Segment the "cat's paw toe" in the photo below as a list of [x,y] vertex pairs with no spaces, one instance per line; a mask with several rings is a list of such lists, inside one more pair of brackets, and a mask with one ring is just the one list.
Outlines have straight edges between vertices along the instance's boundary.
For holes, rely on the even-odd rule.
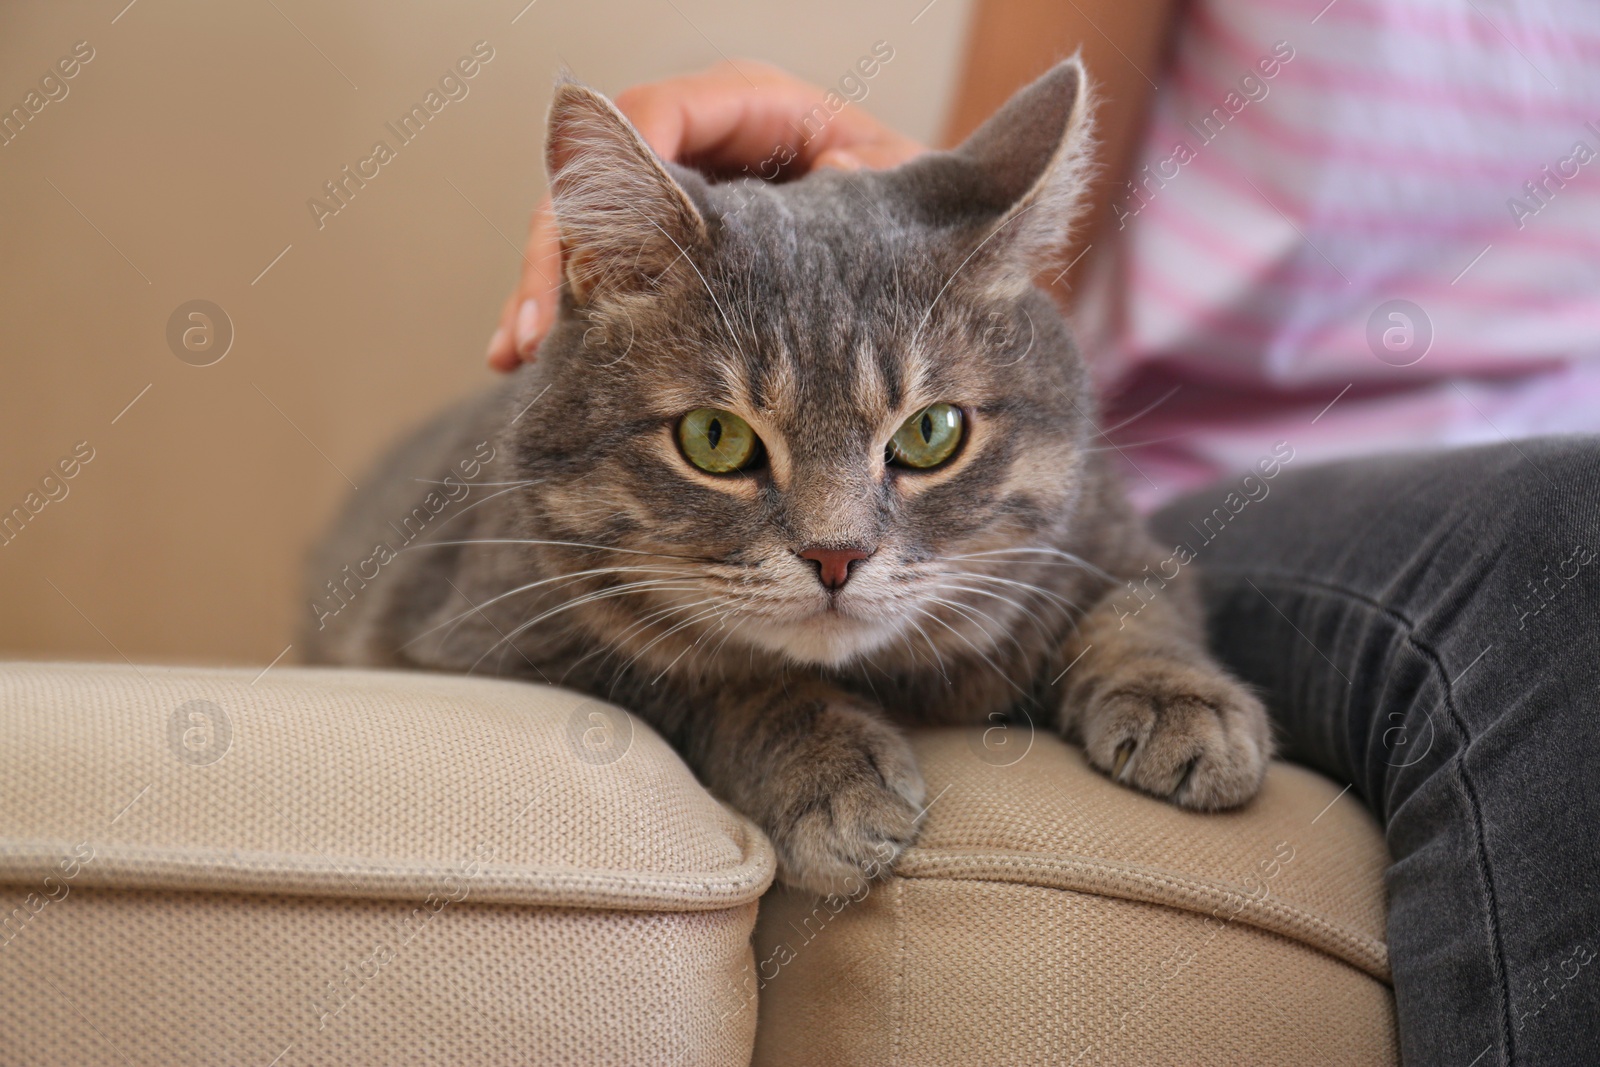
[[824,894],[846,894],[887,873],[900,853],[913,842],[926,790],[907,743],[887,728],[874,723],[864,736],[830,740],[810,752],[798,780],[787,784],[788,798],[769,830],[779,855],[779,879],[790,885]]
[[1219,672],[1173,664],[1100,688],[1082,718],[1081,732],[1090,761],[1118,781],[1193,809],[1214,810],[1243,804],[1258,792],[1272,749],[1265,707],[1246,688]]

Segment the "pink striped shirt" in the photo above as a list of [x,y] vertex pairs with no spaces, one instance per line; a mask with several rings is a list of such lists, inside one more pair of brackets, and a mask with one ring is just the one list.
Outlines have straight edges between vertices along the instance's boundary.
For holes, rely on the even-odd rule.
[[1195,0],[1187,9],[1172,67],[1162,82],[1135,176],[1114,203],[1120,227],[1092,273],[1079,316],[1109,408],[1102,428],[1121,456],[1134,497],[1146,508],[1223,475],[1249,469],[1280,440],[1293,445],[1296,464],[1412,447],[1490,442],[1542,433],[1600,430],[1600,2],[1579,0]]

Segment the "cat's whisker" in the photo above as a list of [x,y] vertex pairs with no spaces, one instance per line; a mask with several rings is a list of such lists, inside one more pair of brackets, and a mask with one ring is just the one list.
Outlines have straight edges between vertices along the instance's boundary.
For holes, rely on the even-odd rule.
[[969,610],[981,615],[999,629],[1000,633],[1021,649],[1021,644],[1005,625],[988,613],[971,605],[963,605],[958,602],[935,596],[925,598],[930,602],[943,605],[979,629],[992,644],[997,640],[997,635],[968,614]]
[[[438,639],[441,645],[450,639],[462,622],[497,601],[528,590],[524,587],[500,594],[481,605],[470,605],[467,610],[441,622],[410,639],[402,648],[446,626],[450,628]],[[557,575],[543,581],[546,582],[560,582],[560,585],[551,586],[549,591],[555,591],[565,588],[582,578],[568,575]],[[488,620],[486,612],[483,617]]]
[[[982,616],[990,622],[1021,651],[1023,645],[1012,631],[1012,627],[1002,622],[991,614],[973,604],[963,604],[936,596],[929,596],[930,601],[943,604],[958,612],[972,611]],[[958,592],[990,596],[1003,602],[1029,617],[1041,635],[1048,639],[1048,635],[1035,616],[1013,599],[974,588],[962,586],[948,586],[940,588],[948,588]],[[991,640],[995,637],[984,628]]]
[[[1069,562],[1049,560],[1027,559],[972,559],[960,557],[933,557],[938,562],[954,562],[977,563],[987,566],[992,565],[999,565],[1033,567],[1051,567],[1083,569],[1081,565]],[[1093,577],[1100,578],[1100,574]]]
[[[563,684],[569,674],[599,655],[600,661],[595,664],[595,670],[602,670],[606,663],[621,650],[622,643],[636,633],[688,606],[681,603],[675,603],[639,617],[615,637],[598,643],[568,665],[562,675]],[[692,597],[703,590],[683,590],[682,597]]]
[[1182,384],[1174,386],[1167,392],[1136,413],[1126,418],[1115,425],[1105,428],[1104,433],[1108,434],[1113,433],[1126,427],[1142,418],[1163,404],[1182,389]]
[[726,602],[720,600],[713,608],[689,619],[681,621],[653,639],[637,651],[619,670],[625,672],[647,652],[656,645],[680,630],[717,612]]
[[[1012,635],[1009,630],[998,622],[992,614],[987,614],[970,605],[962,605],[953,600],[947,600],[943,597],[928,597],[929,603],[938,603],[938,605],[944,605],[967,622],[974,625],[990,643],[990,649],[994,649],[995,637],[995,633],[990,632],[989,627],[987,627],[972,616],[965,613],[970,609],[977,612],[996,625],[1000,625],[1000,631],[1021,649],[1021,643]],[[968,646],[972,642],[968,639]],[[973,646],[975,652],[977,646]]]
[[959,573],[977,582],[989,582],[996,585],[1005,585],[1014,589],[1025,589],[1029,592],[1035,593],[1077,613],[1082,613],[1083,606],[1053,589],[1046,589],[1045,585],[1023,581],[1017,577],[1007,577],[1003,574],[988,574],[983,571],[968,571],[964,569]]
[[[713,597],[698,600],[688,604],[677,605],[664,614],[669,618],[673,615],[692,610],[714,602],[718,599]],[[628,677],[627,671],[631,663],[619,666],[613,677],[610,693],[614,698],[617,685]],[[724,615],[731,609],[724,610],[720,603],[716,603],[703,617],[714,615],[719,611],[723,611]],[[613,643],[608,652],[607,659],[624,649]]]
[[986,581],[1010,587],[1019,587],[1047,597],[1045,603],[1061,611],[1064,621],[1069,624],[1073,633],[1079,633],[1079,621],[1084,613],[1084,609],[1073,601],[1052,591],[1030,583],[969,571],[959,572],[962,577],[982,582]]
[[453,513],[431,531],[435,533],[463,515],[482,504],[533,483],[530,481],[510,483],[508,488],[501,489],[482,498]]
[[627,204],[629,208],[634,211],[671,242],[679,253],[679,258],[688,264],[698,277],[717,310],[722,321],[728,332],[730,342],[736,352],[744,347],[741,343],[722,305],[703,274],[688,252],[670,233],[652,218],[632,204]]
[[[937,588],[951,590],[962,593],[988,597],[1006,604],[1028,619],[1042,640],[1048,643],[1055,641],[1055,634],[1034,611],[1015,598],[976,586],[943,582]],[[1057,605],[1046,602],[1049,606],[1054,607],[1065,615],[1065,611]]]
[[1147,447],[1193,436],[1193,432],[1184,432],[1163,437],[1141,441],[1121,443],[1100,447],[1092,447],[1081,449],[1084,454],[1113,451],[1121,451],[1143,447]]
[[[913,619],[908,617],[906,621],[914,628],[928,646],[934,657],[940,674],[947,686],[951,684],[941,655],[936,644],[922,627]],[[914,605],[911,605],[912,609],[926,615],[927,613]]]
[[[984,559],[990,557],[1023,553],[1043,554],[1059,557],[1108,581],[1117,582],[1116,578],[1108,572],[1077,555],[1062,549],[1050,546],[1017,546],[974,553],[939,557],[938,559],[950,561],[968,561]],[[1028,561],[1015,561],[995,560],[995,562],[1030,562]]]
[[[684,664],[683,673],[687,673],[701,662],[699,654],[709,647],[703,644],[707,639],[728,630],[727,621],[730,615],[734,612],[735,608],[722,608],[711,621],[717,624],[713,627],[708,626],[689,648],[685,650],[690,657]],[[666,672],[665,670],[650,683],[654,685]]]
[[1023,589],[1037,593],[1059,603],[1074,612],[1081,614],[1083,610],[1077,603],[1060,594],[1033,583],[972,571],[962,571],[962,575],[973,580]]
[[514,643],[517,638],[545,619],[564,610],[597,600],[626,595],[634,590],[628,589],[609,590],[605,596],[593,596],[577,600],[546,612],[513,628],[509,634],[496,628],[501,635],[501,639],[493,643],[478,658],[468,670],[468,674],[474,672],[483,659],[500,647],[505,646],[496,664],[503,662],[506,652],[517,647]]
[[548,610],[520,624],[485,651],[474,664],[474,668],[488,655],[503,643],[508,643],[537,624],[559,613],[600,601],[633,594],[646,585],[657,587],[685,581],[681,579],[662,579],[646,583],[632,583],[617,587],[612,587],[575,598]]
[[995,663],[993,659],[956,628],[947,623],[936,615],[920,607],[913,606],[913,609],[933,621],[944,627],[965,643],[1010,686],[1025,697],[1029,695]]
[[[619,666],[612,685],[613,695],[617,683],[627,676],[628,670],[651,648],[670,635],[687,626],[722,613],[724,618],[730,609],[725,608],[726,598],[715,596],[696,601],[690,604],[675,606],[667,617],[709,604],[713,605],[699,614],[674,625],[634,653],[627,662]],[[681,651],[674,664],[694,645]],[[621,651],[621,646],[614,643],[613,651]],[[660,679],[659,675],[649,684],[654,685]],[[711,631],[707,630],[696,643]]]
[[407,546],[400,551],[408,551],[419,548],[459,545],[490,544],[514,544],[568,547],[661,558],[679,559],[692,562],[716,564],[730,566],[748,566],[710,557],[648,551],[572,541],[517,538],[482,538],[427,542]]
[[[616,637],[608,639],[606,644],[607,650],[602,664],[625,649],[626,642],[635,632],[656,624],[658,620],[662,622],[679,613],[709,604],[722,605],[728,603],[728,597],[714,592],[711,596],[707,596],[688,604],[679,603],[652,613],[632,625]],[[686,594],[691,596],[707,592],[703,587],[698,587]],[[629,664],[623,664],[618,669],[619,673],[624,672],[631,663],[631,659]]]
[[902,630],[896,635],[905,648],[910,663],[913,670],[921,670],[925,664],[928,670],[936,669],[932,658],[918,650],[910,634]]
[[570,674],[573,669],[597,655],[605,653],[598,666],[602,665],[620,650],[621,645],[636,632],[650,625],[657,619],[681,609],[682,605],[673,605],[641,616],[615,637],[595,647],[573,662],[566,673]]
[[[991,577],[964,571],[956,571],[936,583],[936,588],[949,588],[984,596],[1007,603],[1018,611],[1034,619],[1037,624],[1045,622],[1022,600],[984,587],[980,584],[954,584],[957,581],[964,579],[979,583],[986,577]],[[1042,607],[1054,610],[1064,617],[1072,617],[1072,607],[1055,599],[1045,598],[1033,602]]]
[[914,331],[907,347],[914,348],[915,344],[938,302],[959,274],[986,244],[1018,219],[1030,212],[1038,204],[1034,203],[1023,207],[1006,218],[978,243],[949,276],[928,306]]
[[[720,643],[709,654],[711,659],[715,659],[720,655],[722,650],[733,636],[735,631],[730,628]],[[751,650],[752,660],[754,653],[754,648],[752,645]]]
[[[688,653],[698,647],[702,641],[714,631],[708,629],[690,645],[683,650],[654,677],[650,684],[654,686]],[[718,618],[725,620],[731,610],[719,605],[710,611],[685,622],[681,626],[721,612]]]
[[[982,578],[989,577],[968,572],[957,570],[942,576],[934,583],[935,589],[951,589],[983,596],[1003,602],[1021,613],[1036,617],[1031,607],[1022,599],[981,586]],[[1037,602],[1039,606],[1052,608],[1058,611],[1066,611],[1065,606],[1047,598]]]
[[[874,656],[862,651],[860,658],[864,665],[869,667],[888,678],[888,674]],[[875,700],[881,705],[883,700],[872,681],[871,674],[864,669],[861,673],[861,677],[872,693]]]
[[409,480],[417,483],[446,486],[454,484],[463,485],[470,487],[505,486],[523,486],[535,484],[544,479],[534,478],[515,480],[489,481],[472,481],[464,479],[459,479],[454,483],[448,480],[429,479],[417,477]]
[[499,594],[459,614],[417,634],[398,648],[403,649],[420,639],[454,622],[458,622],[476,612],[515,595],[556,582],[565,580],[569,582],[588,576],[607,574],[649,572],[672,574],[666,567],[630,566],[600,568],[560,574],[523,585]]

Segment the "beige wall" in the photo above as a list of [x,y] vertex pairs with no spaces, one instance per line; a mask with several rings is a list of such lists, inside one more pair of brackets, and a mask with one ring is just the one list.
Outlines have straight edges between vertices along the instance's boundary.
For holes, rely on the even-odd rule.
[[[19,107],[58,60],[86,40],[94,55],[0,152],[0,513],[45,498],[40,481],[86,441],[76,473],[0,552],[0,655],[267,664],[290,641],[299,557],[313,534],[388,438],[449,398],[487,382],[480,354],[513,274],[527,211],[544,187],[538,155],[550,79],[561,62],[602,90],[708,65],[723,55],[769,59],[819,82],[834,82],[881,38],[896,49],[865,101],[871,112],[923,139],[933,136],[951,86],[968,8],[963,0],[925,1],[537,0],[518,16],[521,0],[401,5],[161,0],[9,4],[0,10],[0,108]],[[495,58],[320,231],[306,205],[341,168],[369,155],[372,143],[480,39]],[[194,298],[221,305],[235,326],[231,350],[211,367],[180,362],[165,340],[169,315]]]

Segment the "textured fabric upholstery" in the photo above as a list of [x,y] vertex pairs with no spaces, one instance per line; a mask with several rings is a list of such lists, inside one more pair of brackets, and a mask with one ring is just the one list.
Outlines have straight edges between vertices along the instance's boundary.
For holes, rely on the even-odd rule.
[[1397,1063],[1394,1013],[1384,941],[1383,840],[1371,816],[1337,785],[1299,767],[1275,763],[1258,799],[1235,813],[1196,815],[1121,788],[1089,768],[1079,751],[1051,737],[1011,738],[1009,755],[983,731],[932,731],[915,739],[932,800],[918,844],[899,863],[899,878],[829,900],[776,888],[762,905],[754,970],[745,977],[760,992],[757,1064],[1357,1064]]
[[635,1063],[744,1064],[750,1055],[755,1014],[735,1012],[758,900],[773,875],[771,847],[753,826],[716,802],[658,736],[618,710],[554,688],[446,676],[275,668],[256,679],[253,672],[114,666],[11,665],[0,669],[0,977],[8,1018],[0,1062],[92,1064]]
[[993,731],[928,731],[914,739],[933,800],[898,876],[829,901],[768,887],[774,865],[769,844],[748,822],[710,797],[660,737],[616,708],[550,687],[437,675],[275,668],[265,673],[151,667],[19,664],[0,667],[0,991],[9,1006],[0,1062],[340,1064],[745,1064],[787,1064],[1395,1063],[1395,1036],[1384,939],[1383,842],[1370,816],[1335,784],[1294,766],[1274,765],[1262,796],[1240,812],[1196,816],[1116,786],[1086,766],[1079,751],[1042,735],[993,746]]

